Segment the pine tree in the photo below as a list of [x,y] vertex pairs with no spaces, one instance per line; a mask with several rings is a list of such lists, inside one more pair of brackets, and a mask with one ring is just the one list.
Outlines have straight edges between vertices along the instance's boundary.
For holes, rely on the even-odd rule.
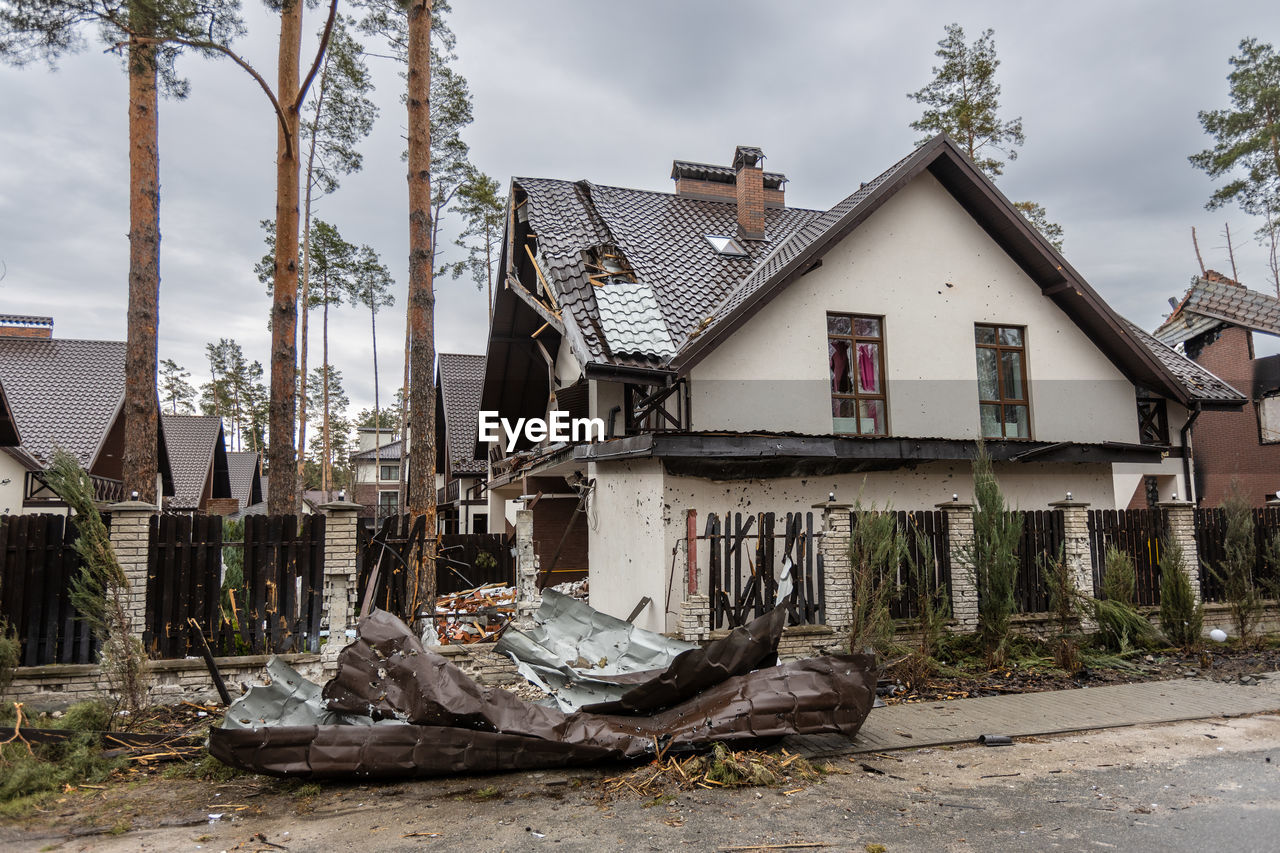
[[1023,521],[1020,515],[1007,508],[984,443],[979,442],[977,455],[972,465],[975,501],[973,542],[966,550],[965,557],[973,574],[978,600],[978,632],[988,661],[994,666],[1002,665],[1006,656],[1011,617],[1015,610],[1015,585],[1019,564],[1017,551],[1022,532]]
[[[360,248],[353,266],[353,280],[350,294],[352,305],[367,307],[370,312],[373,363],[374,423],[382,423],[377,350],[376,318],[379,308],[394,305],[394,296],[391,291],[394,280],[386,266],[382,264],[378,255],[371,247],[365,245]],[[375,459],[380,456],[379,452],[382,445],[380,431],[374,437]]]
[[207,53],[213,50],[230,53],[224,44],[241,31],[236,0],[217,0],[196,4],[180,0],[0,0],[0,61],[21,65],[37,60],[52,62],[85,46],[82,28],[95,25],[109,49],[123,57],[128,81],[130,199],[127,344],[125,371],[123,478],[126,490],[137,492],[140,499],[155,503],[158,462],[157,332],[159,305],[160,209],[158,108],[160,91],[180,99],[188,93],[188,83],[177,75],[174,64],[183,44]]
[[[912,128],[927,134],[921,143],[940,132],[949,134],[982,171],[993,179],[1003,174],[1006,163],[1015,160],[1025,140],[1021,118],[1005,119],[1000,116],[1000,85],[994,81],[1000,62],[996,55],[993,30],[987,29],[971,44],[966,42],[963,28],[956,22],[945,27],[946,36],[938,42],[937,56],[942,64],[933,68],[934,80],[907,97],[926,106],[921,118],[911,123]],[[1015,206],[1060,252],[1063,244],[1061,227],[1049,221],[1043,207],[1035,202],[1017,202]]]
[[1268,266],[1280,295],[1280,185],[1280,56],[1271,45],[1250,37],[1240,42],[1238,55],[1229,60],[1233,69],[1227,77],[1232,108],[1199,112],[1198,117],[1205,132],[1214,138],[1215,145],[1189,157],[1191,164],[1215,179],[1228,178],[1227,182],[1215,190],[1206,206],[1213,210],[1234,202],[1246,213],[1264,218],[1264,223],[1256,232],[1257,239],[1269,248]]
[[455,242],[468,253],[466,259],[454,263],[447,268],[452,277],[457,278],[468,272],[478,286],[486,288],[489,317],[492,317],[494,266],[497,260],[506,218],[506,198],[502,195],[499,182],[478,170],[458,192],[458,213],[464,218],[465,227]]
[[162,405],[173,414],[194,414],[195,389],[187,380],[191,379],[191,374],[171,359],[163,359],[160,364],[159,378],[158,382]]

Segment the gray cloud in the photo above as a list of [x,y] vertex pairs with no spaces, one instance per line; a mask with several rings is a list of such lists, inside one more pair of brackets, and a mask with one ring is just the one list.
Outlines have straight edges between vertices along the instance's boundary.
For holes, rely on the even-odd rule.
[[[459,67],[473,86],[476,122],[466,133],[476,165],[505,182],[515,173],[666,190],[673,157],[723,162],[739,142],[763,146],[770,167],[788,173],[790,203],[824,209],[907,152],[918,136],[907,126],[919,111],[904,95],[927,82],[944,24],[959,19],[971,38],[988,25],[996,31],[1005,112],[1023,116],[1028,142],[999,183],[1012,198],[1038,200],[1066,229],[1067,257],[1118,309],[1146,327],[1154,326],[1195,269],[1188,228],[1198,226],[1207,264],[1227,268],[1219,231],[1228,220],[1237,239],[1241,277],[1265,290],[1264,255],[1251,239],[1254,223],[1232,211],[1204,211],[1211,184],[1185,157],[1206,145],[1195,112],[1225,104],[1227,60],[1243,35],[1280,40],[1280,13],[1271,2],[1243,3],[1211,16],[1194,3],[964,4],[925,3],[893,8],[842,2],[734,2],[615,4],[578,0],[455,2],[452,24],[458,37]],[[116,61],[93,48],[50,71],[0,68],[5,120],[0,128],[0,255],[9,271],[0,285],[0,311],[54,314],[60,337],[124,337],[128,248],[125,80]],[[161,351],[200,375],[205,342],[224,336],[238,338],[252,357],[268,362],[267,296],[251,269],[263,250],[258,220],[273,217],[275,126],[265,100],[247,76],[227,63],[186,58],[182,67],[193,83],[189,101],[162,103],[162,262]],[[351,240],[374,245],[399,281],[398,305],[378,317],[381,384],[386,399],[400,383],[407,249],[401,81],[393,64],[375,59],[381,119],[364,150],[367,167],[317,208]],[[485,325],[484,296],[468,281],[437,283],[437,341],[441,351],[481,351]],[[331,312],[330,351],[357,409],[372,402],[368,314],[345,307]],[[277,25],[253,3],[242,53],[270,73]],[[445,221],[445,251],[452,252],[453,222]]]

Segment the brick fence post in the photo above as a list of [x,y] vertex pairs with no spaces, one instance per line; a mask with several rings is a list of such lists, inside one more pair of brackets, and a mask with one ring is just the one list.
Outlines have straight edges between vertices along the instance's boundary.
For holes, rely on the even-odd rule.
[[947,520],[949,561],[950,567],[952,618],[961,632],[970,633],[978,627],[978,600],[975,574],[970,552],[974,541],[974,531],[973,504],[956,500],[937,504],[937,508],[943,511]]
[[1174,500],[1161,502],[1156,505],[1165,513],[1166,535],[1181,546],[1183,558],[1183,567],[1193,591],[1194,599],[1197,604],[1201,603],[1200,562],[1195,532],[1195,506],[1192,502]]
[[108,509],[111,515],[109,532],[112,548],[128,582],[127,614],[131,633],[141,641],[146,625],[148,574],[151,520],[158,511],[158,507],[149,503],[131,500],[111,505]]
[[[1062,511],[1064,531],[1064,558],[1076,592],[1091,600],[1095,595],[1093,579],[1094,575],[1089,538],[1088,519],[1089,503],[1071,500],[1068,494],[1068,499],[1049,503],[1050,508]],[[1094,619],[1087,612],[1079,618],[1081,631],[1092,632],[1098,628]]]
[[812,507],[822,511],[822,535],[819,550],[823,563],[826,624],[839,634],[850,629],[853,619],[853,588],[849,550],[851,535],[851,505],[830,500]]
[[516,572],[517,590],[516,613],[517,627],[529,627],[532,623],[534,614],[541,604],[541,596],[537,588],[537,578],[539,567],[539,562],[534,545],[533,534],[533,513],[531,509],[519,509],[516,513]]
[[323,576],[323,606],[326,614],[329,632],[327,641],[321,648],[322,667],[326,679],[336,675],[338,654],[353,639],[358,615],[358,552],[357,539],[358,513],[363,507],[352,502],[341,500],[322,505],[318,509],[326,516]]

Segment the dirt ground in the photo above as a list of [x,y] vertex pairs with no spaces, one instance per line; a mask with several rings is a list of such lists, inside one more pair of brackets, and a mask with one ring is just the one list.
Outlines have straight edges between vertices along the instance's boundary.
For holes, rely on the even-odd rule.
[[[1264,839],[1280,827],[1280,716],[1203,721],[1028,739],[1010,748],[939,748],[837,758],[823,781],[805,787],[694,791],[667,798],[602,798],[603,780],[620,770],[560,771],[372,785],[337,784],[303,785],[247,776],[217,783],[154,778],[99,790],[74,790],[27,820],[0,825],[0,846],[7,850],[111,851],[140,850],[246,851],[521,850],[747,850],[785,844],[796,850],[975,850],[997,842],[997,849],[1082,849],[1108,837],[1131,838],[1139,849],[1183,849],[1175,842],[1143,845],[1133,831],[1175,832],[1215,815],[1241,813]],[[1234,849],[1263,849],[1247,843]]]

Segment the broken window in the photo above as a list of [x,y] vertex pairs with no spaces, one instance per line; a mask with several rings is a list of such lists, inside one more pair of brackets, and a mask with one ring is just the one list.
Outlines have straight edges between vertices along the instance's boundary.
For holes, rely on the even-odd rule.
[[1280,443],[1280,394],[1263,398],[1258,401],[1257,406],[1261,442],[1265,444],[1274,443]]
[[975,329],[981,433],[984,438],[1031,438],[1025,350],[1025,331],[1024,327],[987,325],[978,324]]
[[828,313],[828,345],[832,403],[833,431],[840,434],[887,436],[887,391],[884,378],[884,317]]

